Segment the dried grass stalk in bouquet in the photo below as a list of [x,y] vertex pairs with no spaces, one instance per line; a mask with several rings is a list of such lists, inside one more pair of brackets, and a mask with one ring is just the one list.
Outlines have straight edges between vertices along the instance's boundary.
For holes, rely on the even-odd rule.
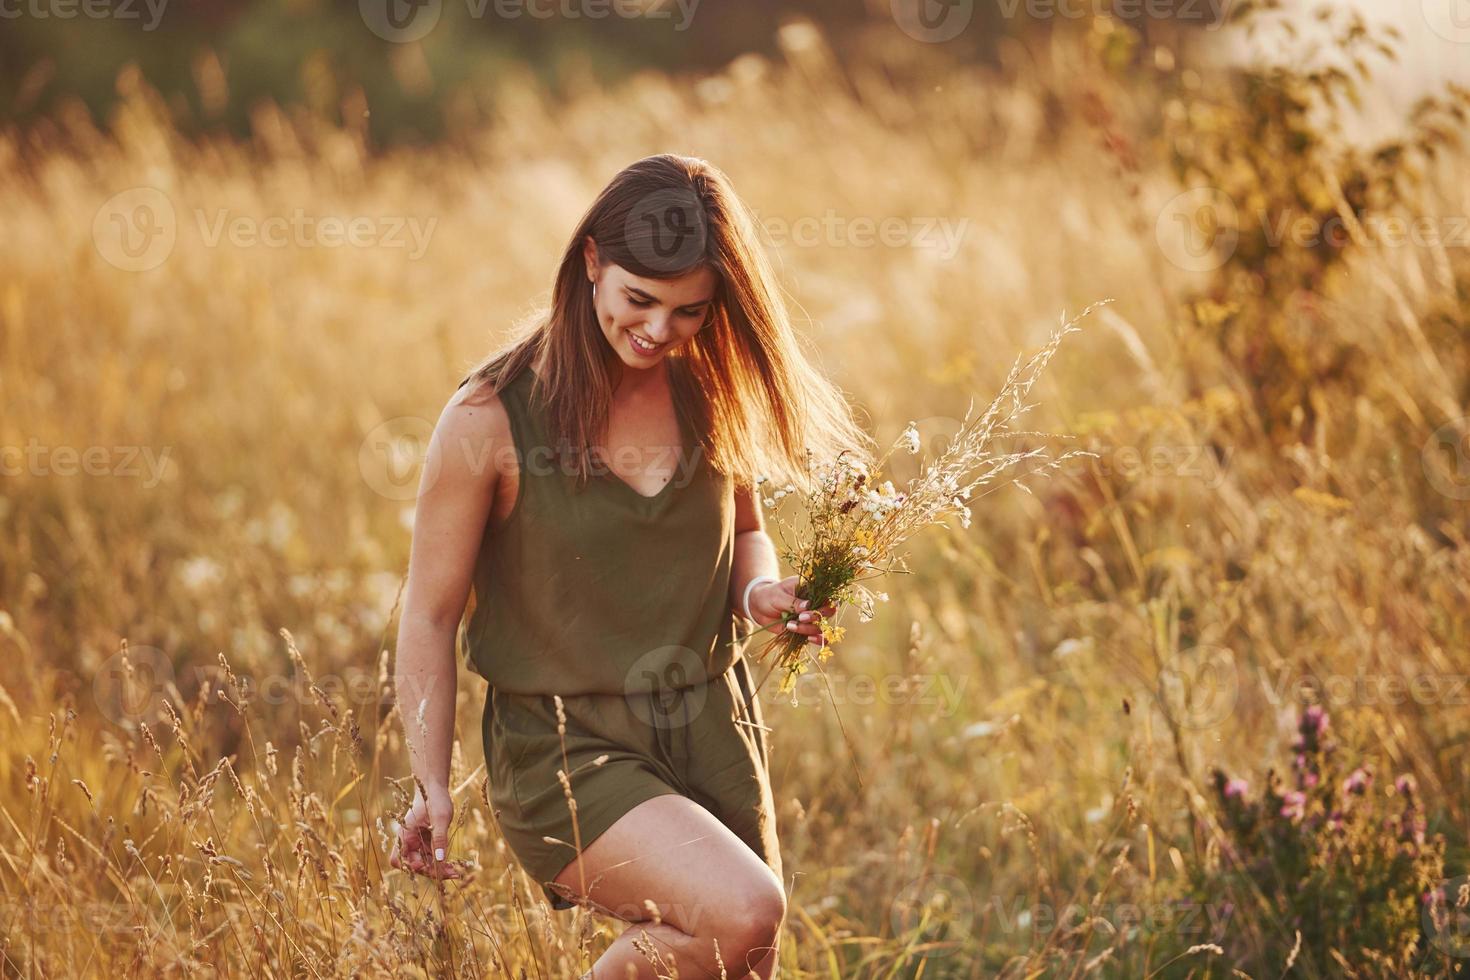
[[[1018,357],[1000,391],[981,415],[974,417],[972,400],[962,425],[942,454],[923,463],[920,473],[901,490],[881,476],[895,451],[918,455],[920,436],[913,422],[876,464],[845,451],[832,461],[808,460],[808,485],[799,488],[791,484],[773,491],[765,477],[757,477],[757,489],[781,539],[783,558],[798,577],[796,594],[816,609],[832,604],[857,604],[861,623],[873,619],[876,602],[887,600],[887,593],[872,591],[866,582],[889,573],[909,571],[900,549],[910,536],[931,525],[949,526],[945,518],[957,517],[962,527],[969,528],[974,490],[988,487],[981,495],[1012,484],[1030,493],[1022,479],[1052,470],[1073,457],[1095,455],[1075,449],[1050,458],[1043,447],[1011,452],[995,446],[998,441],[1042,434],[1015,430],[1014,425],[1034,405],[1025,400],[1066,335],[1078,330],[1076,323],[1110,300],[1103,300],[1063,323],[1043,348],[1028,358]],[[752,655],[756,662],[772,661],[772,670],[782,671],[780,692],[792,691],[797,677],[808,668],[826,661],[846,630],[825,618],[819,621],[823,642],[813,656],[809,637],[783,629],[796,612],[783,612],[780,630]],[[798,500],[797,523],[787,522],[776,507],[789,496]],[[1003,480],[1029,460],[1042,461]]]

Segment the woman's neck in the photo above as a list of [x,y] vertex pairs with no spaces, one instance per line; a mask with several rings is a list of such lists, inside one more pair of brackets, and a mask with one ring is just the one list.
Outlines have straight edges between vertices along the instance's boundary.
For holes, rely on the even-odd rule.
[[613,353],[609,367],[609,376],[614,399],[636,399],[668,388],[667,358],[663,358],[655,366],[645,369],[631,369]]
[[[667,358],[661,359],[659,364],[647,369],[630,369],[612,352],[606,364],[614,399],[620,400],[640,397],[668,387],[668,377]],[[530,367],[537,376],[544,379],[548,373],[541,358],[533,358]]]

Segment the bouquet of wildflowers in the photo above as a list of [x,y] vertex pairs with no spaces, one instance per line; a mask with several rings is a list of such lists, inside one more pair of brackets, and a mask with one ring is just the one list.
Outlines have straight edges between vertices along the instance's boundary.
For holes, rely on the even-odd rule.
[[[876,602],[888,600],[886,592],[874,592],[865,582],[891,572],[908,572],[900,547],[913,533],[933,524],[949,527],[944,518],[957,517],[962,527],[970,527],[972,493],[981,486],[993,489],[1012,484],[1028,491],[1021,478],[1053,469],[1072,457],[1095,455],[1078,449],[1049,458],[1042,447],[1016,452],[995,448],[996,440],[1036,434],[1014,430],[1015,421],[1032,407],[1025,399],[1066,335],[1079,329],[1074,324],[1103,303],[1096,303],[1060,327],[1042,349],[1028,358],[1017,358],[1001,390],[981,415],[974,417],[972,401],[961,426],[941,455],[923,462],[919,474],[899,490],[882,472],[895,451],[917,456],[921,448],[918,427],[911,421],[893,446],[875,464],[845,450],[835,461],[815,461],[808,452],[808,485],[771,489],[768,478],[757,476],[757,488],[782,541],[782,555],[798,577],[796,595],[809,601],[812,610],[839,603],[857,604],[861,623],[873,619]],[[815,657],[808,650],[810,638],[783,628],[797,613],[783,612],[779,632],[752,655],[758,663],[774,657],[773,669],[783,670],[780,692],[793,690],[797,676],[813,664],[825,661],[846,630],[824,619],[819,619],[822,642]],[[801,528],[786,522],[774,508],[789,496],[799,501]],[[1029,460],[1044,460],[1001,482],[995,482]]]

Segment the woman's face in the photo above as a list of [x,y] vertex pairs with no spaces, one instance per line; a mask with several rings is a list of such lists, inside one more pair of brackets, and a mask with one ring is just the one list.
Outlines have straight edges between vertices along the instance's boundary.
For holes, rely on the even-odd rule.
[[647,279],[636,276],[614,262],[598,268],[594,253],[588,264],[588,277],[597,287],[593,303],[599,323],[609,344],[628,369],[644,370],[658,365],[670,351],[691,339],[707,320],[713,303],[716,281],[714,271],[703,267],[678,279]]

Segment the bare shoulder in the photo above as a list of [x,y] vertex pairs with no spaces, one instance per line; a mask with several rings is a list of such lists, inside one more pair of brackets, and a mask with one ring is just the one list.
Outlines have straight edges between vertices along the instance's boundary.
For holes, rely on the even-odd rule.
[[488,381],[473,381],[457,389],[447,402],[434,429],[435,450],[440,456],[440,463],[450,477],[487,479],[493,484],[497,475],[506,472],[508,457],[514,445],[509,416],[500,396],[495,393]]
[[479,426],[493,425],[501,427],[509,435],[509,418],[500,395],[495,392],[489,380],[474,380],[458,388],[449,399],[445,407],[445,417],[453,416],[464,425],[476,419]]
[[504,448],[511,444],[509,420],[504,407],[487,387],[466,385],[456,390],[439,415],[426,450],[415,509],[409,577],[404,607],[437,623],[453,624],[462,616],[471,586],[478,553],[487,523],[503,502],[501,471]]

